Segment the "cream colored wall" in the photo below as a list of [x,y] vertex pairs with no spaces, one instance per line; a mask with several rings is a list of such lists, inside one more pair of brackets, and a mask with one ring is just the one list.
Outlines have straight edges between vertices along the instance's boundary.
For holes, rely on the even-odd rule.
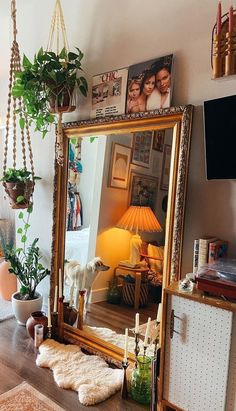
[[[214,234],[230,241],[229,254],[235,256],[236,212],[236,181],[210,182],[205,181],[202,115],[202,105],[204,100],[234,94],[235,90],[235,78],[211,81],[210,54],[211,30],[215,20],[217,1],[206,0],[202,3],[197,0],[172,0],[166,1],[144,0],[91,0],[86,2],[81,0],[62,0],[68,32],[69,44],[79,46],[85,53],[84,65],[88,76],[116,68],[123,67],[173,52],[176,57],[176,67],[173,100],[173,105],[190,104],[196,105],[194,117],[186,213],[183,268],[185,272],[192,269],[192,245],[194,238],[207,234]],[[39,235],[43,251],[50,258],[51,242],[53,174],[53,161],[54,139],[53,133],[42,141],[40,136],[32,133],[36,172],[44,178],[38,185],[35,194],[35,209],[32,221],[32,237]],[[53,3],[46,0],[17,0],[20,50],[30,57],[41,45],[46,46]],[[1,41],[0,46],[1,65],[0,76],[0,115],[4,114],[6,109],[9,57],[9,41],[10,37],[9,16],[10,1],[2,0],[0,10]],[[89,98],[84,106],[82,97],[79,112],[64,118],[70,119],[82,117],[87,118],[89,114]],[[222,0],[223,11],[227,10],[231,2],[230,0]]]

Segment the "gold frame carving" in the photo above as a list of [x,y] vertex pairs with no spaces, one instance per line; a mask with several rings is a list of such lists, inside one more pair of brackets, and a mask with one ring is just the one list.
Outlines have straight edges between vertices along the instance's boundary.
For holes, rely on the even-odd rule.
[[[66,212],[66,197],[68,158],[68,138],[99,135],[108,135],[118,133],[153,130],[173,128],[173,135],[170,176],[168,195],[168,205],[167,209],[165,249],[163,273],[163,287],[180,278],[180,270],[182,258],[183,229],[188,167],[193,109],[193,105],[188,105],[156,110],[146,113],[136,113],[92,120],[87,120],[65,123],[63,125],[63,135],[64,165],[60,166],[55,162],[53,224],[52,259],[51,282],[51,293],[53,297],[55,284],[58,284],[58,269],[64,266],[64,259]],[[89,334],[82,330],[76,329],[62,322],[59,326],[60,335],[67,341],[78,344],[94,353],[99,353],[105,358],[120,365],[123,355],[123,350]],[[135,356],[131,355],[131,363]]]

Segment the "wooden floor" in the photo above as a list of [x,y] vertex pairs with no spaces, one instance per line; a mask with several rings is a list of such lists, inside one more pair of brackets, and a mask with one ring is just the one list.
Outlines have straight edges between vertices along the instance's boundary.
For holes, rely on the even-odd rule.
[[[88,308],[89,312],[87,313],[86,320],[86,324],[91,326],[100,327],[106,327],[111,329],[118,333],[124,333],[124,328],[133,328],[135,325],[135,316],[136,310],[132,307],[125,305],[114,305],[105,301],[103,302],[90,304]],[[140,325],[146,323],[149,316],[153,321],[156,317],[158,304],[154,303],[149,303],[147,307],[137,309],[140,315]]]
[[58,388],[53,379],[52,372],[47,369],[43,369],[36,366],[35,361],[37,353],[34,348],[32,340],[27,335],[26,328],[18,325],[14,318],[0,323],[0,394],[13,388],[25,380],[42,393],[50,398],[55,402],[68,411],[78,411],[83,410],[92,411],[135,411],[148,410],[149,407],[146,408],[132,401],[126,401],[122,400],[119,392],[106,401],[97,405],[89,407],[85,407],[79,403],[78,396],[75,392]]

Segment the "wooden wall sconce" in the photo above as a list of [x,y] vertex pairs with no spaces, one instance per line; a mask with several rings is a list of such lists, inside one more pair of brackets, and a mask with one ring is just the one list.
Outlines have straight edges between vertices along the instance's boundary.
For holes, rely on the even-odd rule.
[[231,6],[228,12],[222,15],[221,8],[221,2],[218,3],[217,18],[216,23],[213,28],[212,35],[211,59],[212,69],[212,75],[213,79],[225,76],[236,74],[236,10]]

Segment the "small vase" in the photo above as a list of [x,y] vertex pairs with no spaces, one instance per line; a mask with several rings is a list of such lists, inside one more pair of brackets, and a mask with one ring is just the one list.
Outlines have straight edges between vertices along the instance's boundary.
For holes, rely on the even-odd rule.
[[45,313],[41,311],[34,311],[28,319],[26,323],[26,328],[31,338],[34,339],[34,326],[38,324],[39,324],[43,325],[44,329],[44,338],[46,337],[47,333],[47,327],[48,321],[47,317]]
[[2,299],[10,301],[11,299],[12,294],[16,292],[17,288],[17,280],[15,275],[10,273],[9,274],[8,267],[9,269],[9,264],[8,262],[4,260],[0,261],[0,296]]
[[132,399],[142,404],[150,404],[151,396],[151,371],[150,373],[151,358],[147,356],[137,356],[137,368],[133,368],[131,379],[131,395]]

